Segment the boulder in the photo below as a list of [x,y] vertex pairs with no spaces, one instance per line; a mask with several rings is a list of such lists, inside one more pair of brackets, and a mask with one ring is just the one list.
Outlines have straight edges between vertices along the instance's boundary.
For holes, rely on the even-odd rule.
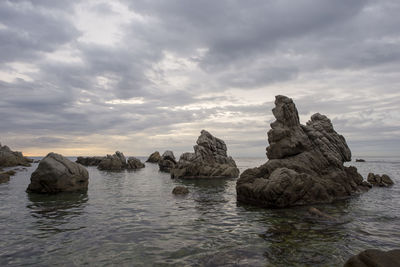
[[375,249],[368,249],[352,257],[345,262],[344,267],[396,267],[400,266],[400,249],[396,249],[388,251],[383,251]]
[[229,156],[227,154],[227,148],[224,141],[211,135],[208,131],[202,130],[200,135],[198,138],[197,143],[194,147],[194,153],[189,153],[189,152],[182,154],[178,162],[171,171],[171,178],[180,178],[184,179],[201,178],[235,178],[239,176],[239,171],[234,160]]
[[78,163],[85,166],[98,166],[102,160],[103,160],[107,157],[100,157],[97,156],[93,157],[78,157],[76,161]]
[[163,154],[160,161],[158,162],[159,166],[159,170],[163,172],[170,172],[171,169],[174,168],[175,164],[177,163],[174,155],[172,151],[168,150],[163,153]]
[[116,151],[115,154],[111,155],[108,155],[99,163],[98,168],[100,170],[119,171],[124,169],[127,167],[126,160],[126,159],[122,152]]
[[127,169],[133,170],[143,168],[145,167],[145,164],[144,164],[138,159],[134,157],[129,157],[127,161]]
[[300,124],[298,112],[292,99],[285,96],[276,96],[275,107],[272,111],[276,119],[271,125],[271,129],[268,133],[268,140],[267,155],[269,159],[266,163],[257,168],[248,169],[243,172],[237,182],[237,201],[265,207],[283,207],[319,203],[329,203],[335,200],[349,197],[368,190],[370,186],[357,171],[355,167],[345,167],[343,163],[351,160],[351,152],[343,136],[335,131],[331,122],[327,117],[318,113],[311,116],[311,120],[305,125]]
[[3,183],[8,182],[10,179],[10,175],[7,173],[0,173],[0,184]]
[[153,163],[157,163],[161,160],[161,156],[159,152],[157,151],[156,151],[152,153],[146,161],[147,162]]
[[369,173],[367,179],[367,180],[370,184],[374,186],[385,187],[391,186],[395,183],[392,180],[388,175],[384,174],[381,176],[377,174],[371,173]]
[[176,195],[185,195],[189,193],[189,191],[187,187],[183,186],[177,186],[173,189],[172,193]]
[[21,152],[13,151],[7,146],[2,146],[0,143],[0,167],[11,167],[20,165],[21,166],[29,166],[32,161],[32,160],[25,157],[23,155]]
[[46,157],[42,159],[37,168],[31,175],[31,182],[27,188],[27,192],[44,193],[54,193],[87,190],[89,177],[88,172],[82,165],[73,162],[59,154],[53,153],[49,153]]

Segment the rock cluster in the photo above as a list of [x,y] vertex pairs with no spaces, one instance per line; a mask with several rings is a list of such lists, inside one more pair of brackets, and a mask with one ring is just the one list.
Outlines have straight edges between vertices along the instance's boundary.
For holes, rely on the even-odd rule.
[[161,160],[161,156],[159,152],[157,151],[156,151],[152,153],[146,161],[146,162],[153,163],[157,163]]
[[0,167],[11,167],[20,165],[21,166],[30,166],[30,163],[34,161],[23,156],[22,152],[13,151],[7,146],[2,146],[0,143]]
[[78,163],[85,166],[98,166],[102,160],[103,160],[107,157],[100,157],[97,156],[93,157],[78,157],[76,161]]
[[46,157],[41,160],[36,170],[31,174],[31,182],[27,188],[27,192],[46,193],[54,193],[87,190],[88,186],[88,180],[89,178],[88,171],[81,165],[71,161],[61,155],[54,153],[49,153]]
[[395,267],[400,266],[400,249],[396,249],[388,251],[383,251],[375,249],[368,249],[348,259],[344,265],[344,267]]
[[103,160],[102,159],[98,165],[98,170],[119,171],[125,169],[131,170],[145,167],[146,166],[142,163],[141,163],[139,159],[132,157],[130,157],[127,161],[123,153],[118,151],[117,151],[112,155],[107,155]]
[[170,172],[171,169],[175,167],[176,163],[177,163],[174,155],[172,151],[168,150],[166,151],[165,151],[161,157],[161,158],[158,163],[159,165],[159,170],[163,172]]
[[285,96],[276,96],[275,107],[272,111],[276,119],[271,125],[271,129],[268,133],[268,140],[267,155],[270,160],[258,168],[248,169],[243,172],[237,182],[236,188],[238,201],[266,207],[283,207],[316,203],[328,203],[338,199],[345,198],[368,190],[370,186],[357,171],[356,167],[345,167],[343,163],[351,160],[351,152],[343,136],[335,131],[331,122],[327,117],[318,113],[314,114],[306,125],[301,125],[296,107],[292,100]]
[[377,174],[371,173],[369,173],[367,179],[368,182],[374,186],[385,187],[392,186],[394,183],[390,177],[388,175],[384,174],[381,176]]
[[201,134],[198,138],[197,143],[194,147],[194,153],[189,153],[189,152],[182,154],[178,162],[171,171],[171,178],[181,178],[185,179],[198,178],[235,178],[239,176],[239,171],[234,160],[229,156],[227,154],[227,148],[224,141],[215,137],[205,130],[201,130]]

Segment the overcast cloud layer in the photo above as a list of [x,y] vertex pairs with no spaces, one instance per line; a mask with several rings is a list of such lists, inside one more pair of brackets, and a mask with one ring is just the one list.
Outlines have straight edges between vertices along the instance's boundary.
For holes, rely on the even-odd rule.
[[128,155],[147,155],[155,150],[173,149],[177,154],[191,149],[201,130],[206,129],[226,141],[229,153],[235,156],[265,156],[266,134],[273,119],[271,111],[275,95],[282,94],[294,98],[303,124],[316,112],[324,113],[333,121],[335,129],[346,137],[354,155],[398,156],[400,152],[400,2],[396,0],[369,1],[365,0],[309,0],[189,1],[183,0],[155,1],[90,1],[15,0],[0,2],[0,142],[31,155],[44,155],[52,151],[68,155],[101,155],[119,150]]

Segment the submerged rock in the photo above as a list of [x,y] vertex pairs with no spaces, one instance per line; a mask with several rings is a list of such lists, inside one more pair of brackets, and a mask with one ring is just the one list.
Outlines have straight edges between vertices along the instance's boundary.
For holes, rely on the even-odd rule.
[[143,168],[145,167],[145,164],[144,164],[138,159],[134,157],[129,157],[127,161],[127,169],[133,170]]
[[107,157],[101,157],[96,156],[92,157],[78,157],[76,161],[78,163],[85,166],[98,166],[102,160],[103,160]]
[[87,190],[88,186],[88,180],[89,178],[88,171],[81,165],[71,161],[61,155],[54,153],[49,153],[46,157],[42,159],[37,168],[31,175],[31,182],[27,188],[27,192],[48,193],[69,192],[74,191]]
[[203,129],[197,141],[197,145],[194,146],[194,153],[190,153],[188,152],[181,155],[179,161],[171,171],[171,178],[181,178],[185,179],[198,178],[235,178],[239,176],[239,171],[234,160],[229,156],[227,156],[227,148],[224,141],[215,137]]
[[157,151],[156,151],[152,153],[146,161],[147,162],[153,163],[157,163],[161,160],[161,156],[159,152]]
[[176,195],[185,195],[189,193],[189,191],[187,187],[183,186],[177,186],[173,189],[172,193]]
[[23,156],[22,152],[13,151],[7,146],[2,146],[0,143],[0,167],[11,167],[20,165],[21,166],[30,166],[30,163],[34,161]]
[[363,159],[356,159],[356,162],[367,162]]
[[344,267],[396,267],[400,266],[400,249],[398,249],[387,251],[383,251],[375,249],[368,249],[348,259],[344,265]]
[[275,107],[272,111],[276,119],[271,125],[271,129],[268,133],[269,146],[267,148],[267,154],[269,161],[257,168],[248,169],[243,172],[237,182],[236,188],[238,201],[266,207],[284,207],[316,203],[328,203],[338,199],[345,198],[366,191],[370,188],[354,166],[346,167],[342,163],[351,160],[351,152],[343,136],[335,131],[331,122],[327,117],[318,113],[314,114],[306,125],[301,125],[296,107],[292,100],[285,96],[276,96]]
[[371,173],[369,173],[367,179],[368,182],[374,186],[385,187],[392,186],[394,183],[390,177],[388,175],[384,174],[381,176],[377,174]]
[[172,151],[168,150],[163,153],[163,154],[160,161],[158,162],[159,166],[159,170],[163,172],[170,172],[171,169],[175,167],[176,163],[177,163],[174,155]]

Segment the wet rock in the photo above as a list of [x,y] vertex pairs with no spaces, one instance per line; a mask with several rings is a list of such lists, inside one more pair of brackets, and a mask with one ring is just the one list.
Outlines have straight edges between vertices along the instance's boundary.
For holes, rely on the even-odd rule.
[[125,169],[127,166],[126,159],[122,152],[116,151],[115,154],[111,155],[108,155],[99,163],[98,168],[100,170],[119,171]]
[[6,172],[5,173],[11,176],[15,175],[16,173],[16,171],[14,170],[10,170]]
[[73,162],[59,154],[54,153],[50,153],[43,159],[42,159],[37,168],[31,175],[31,182],[27,188],[27,192],[46,193],[54,193],[87,190],[89,177],[88,172],[82,165]]
[[367,179],[367,180],[370,184],[374,186],[385,187],[391,186],[395,183],[393,181],[388,175],[384,174],[381,176],[377,174],[371,173],[369,173]]
[[161,160],[161,156],[159,152],[157,151],[156,151],[152,153],[146,161],[147,162],[153,163],[157,163]]
[[163,154],[160,161],[158,162],[159,166],[159,170],[163,172],[170,172],[171,169],[174,168],[176,163],[177,163],[174,155],[172,151],[168,150],[163,153]]
[[243,172],[237,182],[236,188],[238,201],[266,207],[284,207],[317,203],[327,203],[361,193],[369,189],[368,183],[365,182],[355,167],[345,167],[343,163],[351,160],[351,152],[343,136],[335,131],[331,122],[327,117],[318,113],[311,116],[311,120],[305,125],[300,124],[298,113],[292,99],[282,96],[276,96],[275,105],[273,112],[276,119],[271,125],[271,129],[268,133],[269,146],[267,148],[267,154],[269,161],[257,168],[248,169]]
[[235,178],[239,176],[239,171],[234,160],[229,156],[227,154],[227,148],[224,141],[215,137],[205,130],[201,130],[201,134],[198,138],[197,143],[194,147],[194,153],[185,153],[181,155],[179,161],[171,171],[171,178],[180,178],[184,179],[201,178]]
[[363,159],[356,159],[356,162],[367,162]]
[[97,156],[93,157],[78,157],[76,161],[78,163],[85,166],[98,166],[102,160],[103,160],[107,157],[100,157]]
[[177,186],[173,189],[172,193],[176,195],[185,195],[189,193],[189,191],[187,187],[183,186]]
[[10,175],[6,173],[0,173],[0,184],[3,183],[8,182],[10,179]]
[[0,143],[0,167],[11,167],[20,165],[21,166],[30,166],[30,164],[33,160],[30,159],[23,156],[22,152],[13,151],[7,146],[2,146]]
[[327,219],[331,221],[337,221],[337,219],[327,214],[322,212],[316,208],[314,207],[310,207],[308,210],[308,212],[312,215],[322,218]]
[[348,259],[344,265],[344,267],[396,267],[400,266],[400,249],[398,249],[387,251],[383,251],[375,249],[368,249]]
[[144,164],[138,159],[134,157],[129,157],[127,161],[127,169],[133,170],[143,168],[145,167],[145,164]]

